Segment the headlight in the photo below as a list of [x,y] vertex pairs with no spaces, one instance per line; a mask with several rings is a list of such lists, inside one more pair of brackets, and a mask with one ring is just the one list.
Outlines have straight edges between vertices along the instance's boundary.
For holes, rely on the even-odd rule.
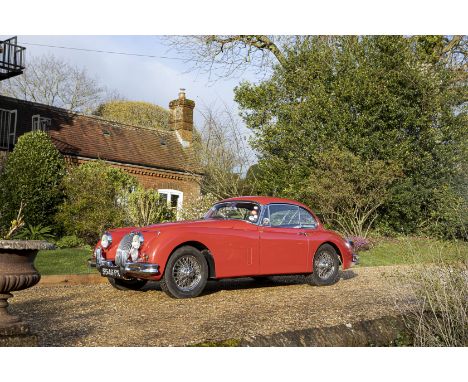
[[106,249],[106,248],[110,247],[109,246],[112,242],[112,235],[111,237],[110,233],[106,232],[107,233],[104,233],[101,239],[101,246]]
[[139,249],[141,246],[144,240],[143,235],[140,233],[135,233],[132,239],[131,246],[131,248],[129,252],[131,259],[133,262],[137,261],[137,260],[139,256]]
[[132,241],[132,248],[137,249],[139,249],[141,246],[144,240],[143,236],[141,233],[137,233],[133,236]]

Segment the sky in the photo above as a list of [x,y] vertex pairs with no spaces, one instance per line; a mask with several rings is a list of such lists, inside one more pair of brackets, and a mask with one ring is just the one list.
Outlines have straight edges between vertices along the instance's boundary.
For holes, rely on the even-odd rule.
[[[162,36],[113,36],[29,35],[18,35],[18,44],[26,47],[26,68],[28,61],[34,56],[51,53],[75,66],[84,67],[90,75],[109,89],[114,89],[121,95],[130,100],[147,101],[167,108],[170,101],[176,98],[180,88],[185,88],[187,97],[195,101],[196,105],[194,118],[196,126],[202,126],[201,108],[208,106],[217,108],[221,108],[224,104],[237,112],[237,108],[234,99],[234,88],[242,80],[256,81],[258,76],[254,73],[246,73],[242,76],[216,80],[210,79],[209,74],[191,70],[191,64],[183,61],[177,52],[169,50]],[[99,53],[37,46],[28,44],[36,44],[100,50],[152,55],[163,57],[171,57],[176,59],[153,58]],[[10,36],[0,36],[0,40]]]

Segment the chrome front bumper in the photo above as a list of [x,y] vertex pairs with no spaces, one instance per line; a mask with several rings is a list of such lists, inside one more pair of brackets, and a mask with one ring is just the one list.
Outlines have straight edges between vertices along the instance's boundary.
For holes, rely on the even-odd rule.
[[359,256],[353,252],[352,255],[352,264],[354,265],[358,265],[359,263]]
[[159,274],[159,265],[157,264],[148,263],[130,262],[126,263],[124,267],[119,266],[114,264],[114,262],[107,260],[102,260],[98,263],[95,259],[89,259],[88,262],[89,267],[95,268],[102,273],[101,269],[114,269],[119,270],[122,276],[135,277],[141,277],[143,278]]

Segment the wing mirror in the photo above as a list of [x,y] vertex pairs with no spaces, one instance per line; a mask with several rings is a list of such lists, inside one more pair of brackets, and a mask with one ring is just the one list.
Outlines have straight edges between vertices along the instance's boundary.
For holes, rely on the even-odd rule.
[[270,224],[270,219],[266,217],[264,219],[263,217],[262,224],[262,225],[266,226]]

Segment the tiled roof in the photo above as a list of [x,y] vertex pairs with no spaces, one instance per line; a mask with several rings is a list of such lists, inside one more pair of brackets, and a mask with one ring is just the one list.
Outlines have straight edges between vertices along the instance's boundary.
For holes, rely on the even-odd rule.
[[67,115],[54,117],[54,123],[60,118],[60,123],[56,123],[50,128],[49,133],[55,145],[63,154],[108,160],[127,164],[140,165],[162,169],[200,173],[200,169],[197,165],[191,148],[184,148],[178,139],[175,132],[171,131],[152,129],[133,126],[110,122],[98,118],[81,115],[73,115],[67,113]]
[[122,124],[101,119],[101,118],[68,112],[67,110],[41,104],[8,97],[0,96],[0,104],[6,102],[19,110],[18,118],[21,119],[20,114],[28,112],[34,114],[39,114],[43,117],[51,118],[51,125],[49,129],[49,135],[56,146],[62,154],[112,161],[127,164],[144,166],[153,168],[201,174],[201,167],[197,164],[192,147],[183,147],[174,131],[159,129],[152,129]]

